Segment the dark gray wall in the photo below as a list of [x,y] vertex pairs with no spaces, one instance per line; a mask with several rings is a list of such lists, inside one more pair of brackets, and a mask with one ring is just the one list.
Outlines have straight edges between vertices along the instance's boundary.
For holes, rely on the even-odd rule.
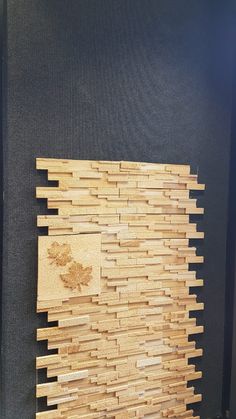
[[45,321],[35,314],[37,264],[37,240],[36,215],[45,212],[45,203],[35,201],[35,186],[46,183],[45,174],[36,174],[35,157],[50,157],[84,159],[119,159],[155,162],[190,163],[194,173],[199,172],[200,181],[206,183],[206,193],[199,199],[206,212],[202,226],[206,234],[204,245],[199,251],[205,255],[206,263],[198,277],[205,276],[205,288],[199,295],[206,305],[203,317],[198,320],[205,324],[205,335],[199,339],[199,345],[204,348],[204,357],[198,366],[204,373],[204,378],[196,385],[205,397],[199,408],[202,419],[214,416],[221,410],[224,327],[225,248],[230,134],[230,52],[229,13],[223,1],[198,0],[68,0],[9,0],[7,6],[7,29],[4,61],[5,73],[4,187],[5,191],[4,216],[3,301],[3,404],[2,418],[23,419],[33,418],[36,408],[35,395],[35,355],[43,349],[35,343],[35,328]]

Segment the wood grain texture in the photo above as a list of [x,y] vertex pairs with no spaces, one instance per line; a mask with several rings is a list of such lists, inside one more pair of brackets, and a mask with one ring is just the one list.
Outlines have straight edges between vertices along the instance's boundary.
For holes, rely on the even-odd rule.
[[40,236],[38,240],[38,292],[37,296],[39,301],[64,299],[76,296],[95,295],[100,293],[101,239],[101,235],[97,234],[83,234],[79,235],[63,235],[56,238],[48,236]]
[[[201,395],[195,395],[193,387],[188,387],[187,383],[202,376],[188,360],[202,355],[202,350],[195,347],[195,342],[188,340],[189,335],[203,332],[203,328],[196,325],[196,320],[188,315],[191,311],[203,309],[203,304],[197,302],[196,295],[190,294],[190,287],[203,286],[203,281],[196,278],[196,273],[189,270],[189,263],[202,263],[204,258],[196,255],[196,249],[188,244],[191,238],[203,238],[203,233],[197,231],[196,225],[189,222],[189,214],[202,214],[203,210],[197,207],[196,200],[189,198],[189,190],[205,189],[198,183],[196,175],[190,175],[190,166],[131,162],[37,159],[37,169],[48,170],[48,179],[58,181],[58,186],[37,188],[37,198],[48,198],[48,208],[58,209],[58,215],[38,216],[38,227],[48,227],[48,236],[39,239],[49,241],[50,246],[59,240],[62,245],[70,246],[73,241],[88,237],[91,254],[96,245],[89,238],[100,237],[101,242],[100,261],[100,292],[84,295],[80,288],[74,291],[64,286],[65,296],[57,294],[57,286],[49,299],[38,297],[37,312],[48,312],[48,322],[57,321],[57,326],[38,330],[38,340],[48,340],[48,349],[56,349],[58,353],[37,358],[37,368],[47,368],[47,377],[56,377],[56,381],[37,385],[37,397],[47,396],[48,406],[58,405],[54,410],[36,413],[37,418],[188,418],[193,418],[193,411],[188,409],[187,405],[201,400]],[[39,283],[43,277],[50,281],[50,274],[44,266],[44,275],[39,275]],[[81,255],[74,250],[73,258],[79,263]],[[59,260],[59,264],[70,258],[66,249],[66,257]],[[39,252],[39,274],[43,262]],[[96,256],[91,262],[91,266],[98,264]],[[48,246],[42,246],[49,256],[56,252],[47,253]],[[60,270],[66,267],[56,266]]]

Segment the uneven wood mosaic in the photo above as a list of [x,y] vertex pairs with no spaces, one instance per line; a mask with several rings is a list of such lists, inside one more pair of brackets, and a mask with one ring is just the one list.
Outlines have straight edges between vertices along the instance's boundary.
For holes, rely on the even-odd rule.
[[[51,410],[36,413],[37,419],[148,418],[197,418],[187,405],[201,400],[201,395],[195,394],[192,386],[188,386],[188,382],[200,378],[201,374],[189,360],[202,355],[202,349],[196,349],[195,341],[189,341],[189,335],[203,333],[203,327],[196,324],[196,319],[190,317],[190,311],[202,310],[203,306],[191,292],[191,287],[203,286],[203,281],[196,278],[196,272],[189,270],[189,264],[203,262],[203,256],[196,256],[196,249],[190,245],[189,239],[202,239],[203,235],[189,219],[189,214],[202,214],[203,210],[197,207],[195,199],[189,197],[190,190],[202,190],[205,186],[198,183],[196,175],[191,175],[189,165],[179,165],[105,161],[62,160],[38,158],[37,169],[48,171],[48,180],[58,181],[58,186],[37,188],[37,198],[47,198],[48,208],[59,210],[57,215],[38,215],[38,227],[48,227],[48,236],[39,236],[38,269],[38,292],[37,311],[48,313],[49,327],[37,330],[37,340],[48,340],[48,349],[55,349],[58,353],[37,357],[37,369],[46,368],[48,377],[56,380],[37,385],[37,397],[46,397]],[[50,322],[57,322],[55,326],[50,326]]]

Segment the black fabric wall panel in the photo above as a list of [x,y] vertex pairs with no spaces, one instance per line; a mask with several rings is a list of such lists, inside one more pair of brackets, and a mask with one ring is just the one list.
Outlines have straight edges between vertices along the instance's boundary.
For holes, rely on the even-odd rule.
[[134,160],[151,162],[190,163],[194,173],[199,172],[200,181],[205,183],[207,190],[198,203],[206,208],[202,226],[207,236],[199,252],[205,255],[206,263],[198,277],[205,277],[205,287],[198,298],[206,303],[204,315],[198,320],[205,324],[205,335],[199,338],[199,345],[204,348],[204,357],[197,367],[204,371],[204,377],[196,386],[204,394],[204,401],[199,407],[202,419],[211,417],[221,410],[224,327],[225,248],[230,131],[230,106],[229,65],[230,49],[225,47],[230,43],[228,13],[223,1],[197,0],[97,0],[9,0],[7,4],[7,30],[4,63],[6,76],[5,83],[4,186],[5,191],[4,214],[3,296],[3,353],[2,357],[3,373],[2,416],[7,419],[33,419],[36,408],[35,393],[35,355],[46,349],[35,343],[35,329],[46,321],[35,314],[37,263],[37,235],[41,234],[36,226],[36,215],[46,211],[46,204],[35,200],[35,187],[46,183],[46,175],[35,171],[35,157],[48,157],[86,159]]

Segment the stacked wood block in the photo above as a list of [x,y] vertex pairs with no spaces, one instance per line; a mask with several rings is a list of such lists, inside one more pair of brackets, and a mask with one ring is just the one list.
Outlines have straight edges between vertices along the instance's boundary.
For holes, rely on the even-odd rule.
[[[190,335],[203,332],[203,327],[196,324],[196,319],[190,316],[191,311],[202,310],[203,306],[191,292],[191,287],[203,286],[203,281],[196,278],[196,272],[189,269],[189,264],[203,262],[203,258],[196,255],[196,249],[189,244],[190,239],[200,239],[204,236],[189,219],[189,214],[202,214],[203,210],[197,207],[195,199],[189,197],[190,190],[202,190],[205,186],[198,183],[196,175],[190,174],[190,166],[178,165],[124,162],[64,160],[38,158],[37,169],[48,171],[48,179],[58,181],[58,186],[37,188],[37,198],[47,198],[48,208],[58,210],[58,215],[38,215],[38,227],[48,227],[48,236],[41,236],[39,242],[39,266],[37,311],[48,313],[49,327],[37,330],[37,340],[48,340],[48,349],[56,349],[58,353],[37,357],[37,368],[47,368],[47,376],[56,380],[37,385],[37,397],[46,397],[51,410],[37,413],[37,419],[148,418],[167,418],[190,419],[196,417],[188,405],[201,400],[201,395],[195,394],[194,388],[187,383],[201,377],[201,372],[196,371],[191,359],[202,355],[202,349],[196,349],[196,342],[188,340]],[[49,326],[56,321],[57,326]]]

